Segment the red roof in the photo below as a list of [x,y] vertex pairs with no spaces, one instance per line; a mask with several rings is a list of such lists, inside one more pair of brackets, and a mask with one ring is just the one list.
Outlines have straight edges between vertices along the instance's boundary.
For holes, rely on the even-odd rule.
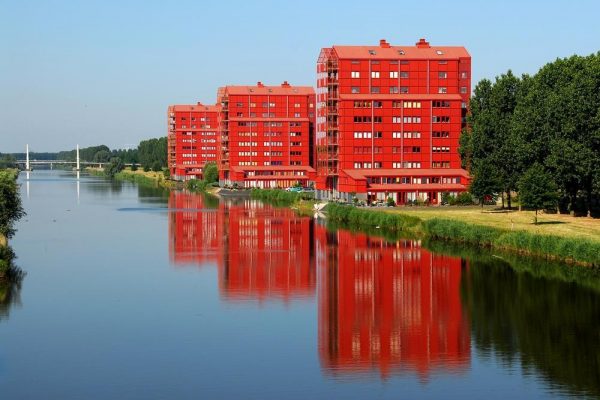
[[195,105],[170,105],[168,108],[169,112],[185,112],[194,111],[198,112],[199,111],[218,112],[220,109],[220,105],[205,105],[199,102]]
[[446,191],[461,190],[461,191],[466,189],[466,185],[458,184],[373,184],[368,186],[367,190],[370,191]]
[[315,92],[312,86],[293,86],[284,81],[284,84],[277,86],[266,86],[261,83],[254,86],[226,86],[218,90],[219,94],[226,95],[226,94],[233,95],[314,95]]
[[416,177],[425,176],[452,176],[469,177],[468,172],[463,169],[421,169],[417,168],[413,169],[408,169],[346,169],[340,170],[355,180],[363,180],[369,177],[380,177],[387,176],[391,177],[412,176]]
[[366,94],[339,94],[340,99],[345,100],[384,100],[388,99],[397,100],[408,100],[406,101],[415,100],[460,100],[463,98],[458,94],[389,94]]
[[468,51],[463,46],[431,46],[423,39],[414,46],[391,46],[383,39],[379,45],[367,46],[344,46],[334,45],[333,48],[339,59],[436,59],[443,60],[463,58],[470,58]]

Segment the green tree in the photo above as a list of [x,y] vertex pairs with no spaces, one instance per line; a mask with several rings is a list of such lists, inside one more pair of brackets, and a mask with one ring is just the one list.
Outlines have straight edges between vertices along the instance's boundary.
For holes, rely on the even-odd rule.
[[114,158],[111,158],[109,163],[107,164],[106,165],[104,169],[105,175],[109,177],[109,178],[113,178],[116,174],[120,172],[124,169],[124,165],[121,159],[117,157],[112,157]]
[[111,154],[109,151],[105,150],[99,150],[93,157],[93,162],[104,163],[108,162],[111,158]]
[[486,197],[490,197],[493,199],[497,198],[497,194],[502,191],[502,182],[495,167],[489,162],[479,162],[474,173],[469,189],[470,193],[479,200],[482,208],[485,202]]
[[522,205],[527,208],[534,209],[535,211],[534,224],[537,224],[537,214],[539,209],[552,208],[556,206],[558,201],[558,188],[552,177],[544,168],[541,164],[536,163],[526,171],[518,182],[519,192],[519,197]]
[[216,163],[212,162],[208,162],[210,163],[206,163],[203,169],[203,178],[206,182],[210,184],[210,183],[217,182],[219,177],[218,170]]
[[[0,240],[3,237],[7,239],[12,237],[15,234],[14,223],[25,215],[24,210],[22,206],[18,184],[16,183],[17,173],[11,170],[0,171]],[[1,246],[6,244],[0,243]]]

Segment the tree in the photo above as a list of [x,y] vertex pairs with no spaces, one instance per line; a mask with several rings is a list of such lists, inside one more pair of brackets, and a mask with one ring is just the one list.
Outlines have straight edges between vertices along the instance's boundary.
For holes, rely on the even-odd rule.
[[111,158],[111,154],[109,151],[105,150],[99,150],[93,157],[93,162],[104,163],[109,162],[110,158]]
[[104,171],[105,171],[105,175],[109,177],[109,178],[113,178],[116,174],[120,172],[124,169],[124,165],[121,159],[117,157],[112,157],[114,158],[111,158],[109,163],[105,166]]
[[159,161],[154,161],[152,164],[152,170],[155,172],[160,172],[162,171],[162,167]]
[[552,177],[544,168],[541,164],[536,163],[526,171],[518,182],[519,192],[519,196],[521,203],[524,207],[534,209],[535,211],[534,224],[537,224],[537,214],[539,209],[552,208],[556,206],[558,201],[558,188]]
[[498,175],[498,172],[491,163],[486,162],[484,163],[478,163],[477,169],[474,171],[474,175],[469,188],[470,193],[474,196],[479,199],[482,209],[484,204],[486,197],[496,198],[498,193],[502,191],[502,182]]
[[0,235],[7,239],[12,237],[15,234],[14,223],[25,215],[22,205],[18,185],[16,181],[17,175],[15,172],[9,171],[0,171]]
[[203,169],[203,179],[208,183],[210,183],[217,182],[219,177],[218,170],[216,163],[212,162],[208,162],[210,163],[206,163]]

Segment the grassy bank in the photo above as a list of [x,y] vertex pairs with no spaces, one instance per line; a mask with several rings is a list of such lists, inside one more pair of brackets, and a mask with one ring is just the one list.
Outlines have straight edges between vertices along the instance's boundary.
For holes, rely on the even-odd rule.
[[[163,172],[145,171],[140,169],[133,171],[129,168],[127,168],[118,173],[113,177],[118,180],[133,182],[143,185],[159,186],[167,188],[177,188],[177,182],[165,178]],[[97,176],[105,176],[103,168],[87,168],[86,170],[91,174]]]
[[329,219],[353,228],[378,229],[384,234],[396,233],[406,231],[426,237],[445,241],[498,249],[541,257],[589,265],[600,266],[600,240],[583,237],[571,237],[547,234],[522,230],[509,230],[487,225],[475,224],[469,221],[455,219],[434,217],[427,219],[420,218],[412,213],[389,212],[377,210],[363,209],[345,205],[329,204],[326,209]]
[[313,193],[307,192],[292,192],[280,189],[264,189],[252,188],[250,194],[251,198],[261,200],[275,205],[284,206],[292,205],[301,201],[312,201],[314,197]]
[[250,198],[260,200],[270,204],[276,207],[289,207],[293,209],[299,214],[309,216],[314,214],[314,206],[315,202],[313,193],[307,192],[290,192],[279,189],[259,189],[255,188],[251,190]]

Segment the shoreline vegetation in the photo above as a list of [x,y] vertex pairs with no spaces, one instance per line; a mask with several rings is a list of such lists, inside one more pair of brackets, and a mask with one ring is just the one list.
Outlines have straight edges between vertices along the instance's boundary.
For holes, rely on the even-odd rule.
[[15,169],[0,170],[0,282],[13,282],[22,278],[22,273],[13,263],[15,256],[14,252],[7,242],[17,232],[13,225],[26,214],[22,206],[19,188],[17,181],[19,171]]
[[452,243],[473,245],[477,247],[494,249],[549,259],[590,266],[600,266],[600,241],[580,236],[570,237],[524,230],[513,230],[500,228],[493,226],[473,223],[460,214],[453,219],[452,210],[441,210],[446,213],[445,217],[434,216],[424,219],[423,214],[410,216],[411,212],[363,209],[348,205],[330,203],[324,208],[329,221],[350,229],[366,230],[371,233],[376,230],[386,237],[395,237],[406,233],[413,235]]

